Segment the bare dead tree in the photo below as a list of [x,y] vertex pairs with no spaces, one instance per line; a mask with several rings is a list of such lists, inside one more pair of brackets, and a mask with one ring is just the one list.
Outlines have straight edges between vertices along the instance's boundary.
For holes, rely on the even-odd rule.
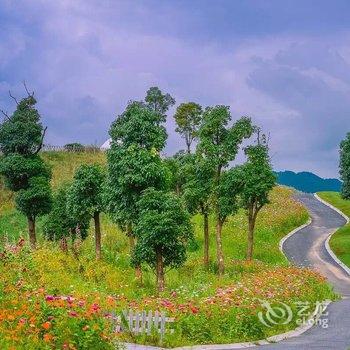
[[17,101],[16,97],[15,97],[12,95],[10,90],[7,92],[9,92],[9,96],[16,102],[16,105],[18,105],[18,101]]
[[29,97],[33,97],[34,95],[34,90],[31,94],[29,91],[26,84],[25,80],[24,79],[23,84],[25,89]]
[[6,120],[9,120],[10,118],[8,114],[8,113],[3,110],[0,110],[0,112],[4,115]]
[[38,154],[42,148],[43,147],[44,139],[47,129],[47,127],[45,127],[42,134],[40,143],[36,151],[35,150],[35,154]]

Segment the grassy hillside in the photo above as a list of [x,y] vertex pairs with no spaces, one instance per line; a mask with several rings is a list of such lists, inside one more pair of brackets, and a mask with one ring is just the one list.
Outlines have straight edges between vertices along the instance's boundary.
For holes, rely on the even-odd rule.
[[[350,267],[350,223],[341,228],[331,237],[330,242],[330,246],[333,251],[341,261]],[[350,201],[342,199],[339,192],[319,192],[318,194],[321,198],[334,206],[340,210],[350,218]]]
[[[85,242],[73,246],[68,254],[62,253],[57,244],[41,241],[40,249],[29,255],[26,249],[13,244],[5,248],[11,251],[10,258],[0,259],[0,312],[0,340],[0,347],[5,349],[11,344],[17,349],[42,349],[45,334],[56,348],[62,348],[62,332],[67,332],[67,326],[71,331],[70,337],[76,349],[87,339],[81,329],[106,329],[105,320],[106,311],[118,311],[130,308],[141,310],[165,310],[168,315],[176,318],[174,334],[167,334],[162,345],[169,346],[212,343],[223,343],[259,339],[296,327],[296,319],[285,325],[281,324],[271,328],[264,326],[258,319],[257,314],[262,308],[258,299],[265,299],[272,303],[285,302],[294,310],[297,302],[307,301],[312,305],[318,300],[323,300],[334,296],[323,278],[309,270],[290,267],[278,246],[280,239],[292,229],[306,222],[308,217],[306,210],[292,198],[292,190],[276,187],[270,195],[271,203],[263,209],[257,223],[254,261],[250,263],[244,261],[246,246],[247,221],[243,210],[228,220],[223,229],[223,244],[226,262],[226,272],[224,277],[217,279],[215,263],[214,219],[210,219],[211,246],[210,251],[212,262],[209,272],[202,268],[202,218],[198,216],[192,217],[196,240],[191,244],[186,264],[179,269],[169,271],[166,276],[167,289],[160,297],[155,297],[155,277],[148,267],[143,266],[143,286],[134,277],[134,271],[130,266],[130,256],[127,238],[105,214],[102,218],[102,233],[103,261],[96,262],[94,256],[94,242],[92,233]],[[43,153],[44,158],[53,168],[53,187],[71,178],[76,167],[85,162],[105,163],[105,154]],[[26,224],[23,218],[13,207],[11,197],[2,191],[0,195],[7,199],[0,211],[0,234],[13,238],[26,237]],[[14,322],[28,318],[29,313],[34,316],[33,327],[23,328],[23,336],[14,335]],[[159,345],[159,336],[154,334],[149,337],[132,338],[126,333],[121,339]],[[57,320],[44,334],[40,324],[47,322],[47,316],[57,311]],[[7,315],[13,312],[14,305],[21,310],[13,320],[7,320]],[[105,339],[101,344],[109,342],[112,335],[104,332]],[[90,348],[103,349],[108,347],[97,346],[89,342]],[[91,307],[95,312],[91,320]],[[40,221],[37,233],[41,234]],[[75,319],[69,316],[74,311]],[[6,322],[1,321],[5,316]]]

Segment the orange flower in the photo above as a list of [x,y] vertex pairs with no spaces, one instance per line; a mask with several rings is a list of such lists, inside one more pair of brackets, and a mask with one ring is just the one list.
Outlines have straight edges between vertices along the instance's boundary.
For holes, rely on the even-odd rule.
[[43,323],[42,326],[45,330],[48,330],[51,326],[51,322],[47,321]]
[[51,334],[47,333],[45,333],[43,337],[43,340],[48,343],[52,341],[51,340],[53,339],[53,336]]

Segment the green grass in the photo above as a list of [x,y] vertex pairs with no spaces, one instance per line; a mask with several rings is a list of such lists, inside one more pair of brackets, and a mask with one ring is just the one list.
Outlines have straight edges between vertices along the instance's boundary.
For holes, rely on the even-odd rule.
[[[108,296],[122,296],[123,302],[117,307],[164,309],[170,315],[176,317],[175,334],[166,336],[163,345],[172,346],[212,343],[225,343],[261,339],[296,327],[295,322],[270,328],[263,326],[257,318],[257,313],[261,308],[257,299],[268,299],[271,303],[284,302],[291,305],[296,301],[313,302],[335,297],[327,283],[317,274],[304,269],[292,268],[279,249],[279,240],[294,228],[306,222],[308,218],[307,210],[292,198],[292,190],[276,186],[270,196],[271,203],[262,210],[257,221],[255,239],[254,262],[245,262],[247,219],[243,211],[229,218],[223,229],[223,245],[227,272],[221,279],[217,278],[215,259],[215,227],[214,218],[210,217],[210,250],[211,262],[209,272],[202,267],[203,236],[203,220],[198,214],[192,218],[196,238],[189,248],[187,261],[183,267],[169,271],[166,275],[166,290],[159,298],[155,297],[155,275],[147,266],[143,266],[143,286],[139,284],[131,267],[128,239],[105,214],[102,218],[102,235],[103,257],[102,262],[96,262],[94,256],[94,241],[92,231],[87,239],[78,249],[78,258],[71,252],[64,254],[56,244],[44,242],[41,236],[42,231],[40,219],[38,225],[40,248],[32,254],[23,254],[9,261],[14,268],[10,269],[0,260],[0,337],[9,330],[1,324],[1,312],[8,313],[14,299],[22,300],[23,288],[39,298],[38,289],[43,288],[47,294],[71,295],[88,300],[92,298],[102,305]],[[101,153],[75,153],[52,152],[43,154],[45,160],[52,166],[53,172],[52,184],[54,188],[64,181],[71,179],[76,168],[83,163],[105,163],[105,155]],[[26,238],[26,220],[14,209],[12,195],[0,187],[0,197],[3,201],[0,207],[0,234],[16,241],[21,236]],[[135,340],[143,343],[159,344],[159,337],[144,337]],[[10,306],[3,308],[1,296],[1,284],[9,289],[3,294]],[[185,306],[191,310],[186,312],[179,311]]]
[[[332,236],[330,240],[330,246],[333,251],[340,260],[350,268],[350,224],[347,224],[336,231]],[[340,210],[346,215],[350,218],[350,201],[342,199],[339,192],[319,192],[318,195],[324,200]]]

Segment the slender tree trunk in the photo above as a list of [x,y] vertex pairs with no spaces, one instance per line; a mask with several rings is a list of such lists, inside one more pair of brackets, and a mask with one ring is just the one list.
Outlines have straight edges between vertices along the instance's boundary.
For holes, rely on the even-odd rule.
[[33,251],[36,247],[36,233],[35,218],[29,217],[28,218],[28,224],[29,240],[31,249],[33,249]]
[[246,260],[251,261],[253,257],[254,239],[254,234],[256,218],[258,213],[258,210],[254,208],[250,208],[248,214],[248,236],[247,249]]
[[218,270],[219,276],[223,276],[225,268],[224,265],[224,259],[222,245],[222,228],[224,221],[225,220],[220,219],[220,213],[219,200],[218,196],[219,196],[218,192],[220,184],[222,168],[220,164],[217,168],[216,177],[216,184],[217,188],[216,189],[217,193],[216,204],[216,215],[217,219],[216,226],[216,236],[217,254],[217,258]]
[[209,220],[208,213],[205,212],[203,215],[204,223],[204,264],[205,268],[208,268],[209,266]]
[[68,245],[66,236],[63,236],[61,240],[61,248],[63,252],[67,254],[68,252]]
[[187,143],[187,153],[190,154],[191,152],[191,147],[190,149],[191,144],[189,143]]
[[99,260],[101,259],[101,232],[100,217],[100,213],[96,211],[94,214],[95,232],[95,245],[96,259]]
[[[127,234],[129,238],[130,254],[131,256],[135,247],[135,238],[132,232],[132,228],[131,224],[128,224],[127,227]],[[137,279],[142,283],[142,270],[140,265],[137,265],[135,268],[135,274]]]
[[163,292],[164,290],[165,285],[164,268],[163,258],[161,253],[162,252],[158,251],[156,253],[156,260],[157,258],[156,265],[156,271],[157,283],[157,287],[158,293]]
[[177,196],[180,196],[181,194],[181,189],[179,184],[176,184],[176,192]]
[[224,273],[224,259],[222,247],[222,230],[223,222],[218,217],[217,221],[216,230],[216,234],[217,254],[217,258],[218,270],[219,276],[222,276]]

